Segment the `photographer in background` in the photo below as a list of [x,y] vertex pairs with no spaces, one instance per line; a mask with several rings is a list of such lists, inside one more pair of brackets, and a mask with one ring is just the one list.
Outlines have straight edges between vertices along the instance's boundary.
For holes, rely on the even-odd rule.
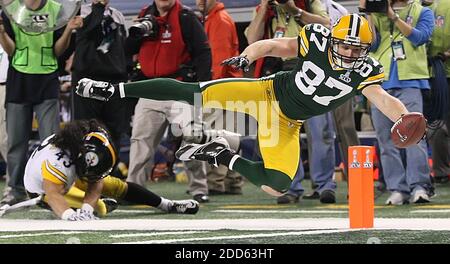
[[[328,27],[330,26],[330,21],[325,9],[320,0],[281,0],[277,1],[271,0],[261,0],[261,4],[257,6],[252,20],[245,32],[249,45],[261,39],[265,39],[297,36],[299,31],[304,25],[312,23],[318,23]],[[254,77],[258,77],[267,76],[281,70],[290,70],[295,66],[296,58],[283,58],[267,57],[257,61],[255,67]]]
[[[130,27],[130,35],[127,39],[126,50],[130,55],[137,55],[137,60],[140,65],[141,73],[141,79],[150,79],[160,77],[166,77],[189,82],[211,80],[211,53],[206,34],[200,21],[192,11],[181,4],[180,0],[155,0],[152,5],[142,9],[138,17],[138,23]],[[174,101],[156,101],[145,99],[139,99],[135,111],[131,140],[129,174],[129,180],[144,186],[147,179],[147,171],[153,163],[154,153],[164,134],[167,127],[177,116],[174,110]],[[209,201],[205,171],[201,163],[196,161],[186,163],[190,172],[194,174],[190,185],[190,192],[198,202],[205,202]]]
[[[438,60],[442,61],[442,68],[439,77],[439,72],[437,68],[433,69],[434,71],[432,90],[433,97],[429,98],[430,102],[434,102],[434,107],[439,107],[436,103],[437,100],[441,105],[441,111],[443,114],[447,110],[446,118],[442,118],[443,122],[439,125],[430,129],[428,135],[429,142],[432,150],[432,157],[433,161],[432,166],[435,182],[440,183],[448,183],[450,172],[450,136],[449,132],[450,128],[450,99],[447,95],[447,101],[444,101],[445,88],[450,93],[450,43],[448,40],[450,37],[450,1],[437,1],[427,0],[423,0],[421,5],[428,6],[433,10],[435,18],[435,29],[428,47],[429,60],[436,66]],[[442,78],[447,79],[446,85]],[[444,87],[437,87],[442,85]],[[440,79],[442,81],[436,81]],[[444,106],[447,105],[447,109]]]
[[[72,84],[75,85],[82,78],[87,77],[96,78],[100,80],[114,82],[127,81],[126,59],[125,58],[124,45],[126,37],[125,22],[123,14],[116,9],[109,6],[109,0],[92,0],[92,4],[83,5],[81,9],[81,15],[84,19],[84,25],[76,32],[76,43],[72,69]],[[73,111],[73,116],[74,120],[91,119],[96,118],[106,125],[111,134],[115,145],[119,152],[120,146],[120,139],[128,125],[126,113],[126,104],[117,100],[113,100],[106,102],[99,101],[72,95]],[[113,175],[121,177],[123,176],[116,170]]]
[[[382,85],[383,89],[392,96],[400,100],[410,112],[423,112],[422,89],[430,89],[429,80],[430,76],[427,63],[426,45],[432,34],[434,27],[434,15],[430,9],[421,5],[418,1],[404,0],[389,0],[389,5],[386,13],[372,13],[368,18],[372,28],[373,39],[372,48],[372,56],[383,65],[385,72],[385,80]],[[430,169],[428,163],[427,145],[425,140],[421,140],[418,144],[404,149],[399,149],[393,144],[390,134],[390,128],[393,122],[385,117],[376,106],[372,105],[371,111],[378,142],[380,147],[380,158],[387,189],[392,193],[385,203],[389,205],[402,205],[408,203],[427,203],[434,194],[430,179]]]

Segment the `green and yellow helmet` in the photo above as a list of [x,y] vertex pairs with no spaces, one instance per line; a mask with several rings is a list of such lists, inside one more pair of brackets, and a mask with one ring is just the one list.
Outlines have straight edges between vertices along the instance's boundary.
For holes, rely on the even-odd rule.
[[[368,54],[372,41],[372,31],[366,18],[358,14],[350,14],[340,18],[333,26],[331,30],[331,45],[332,43],[331,51],[333,62],[339,67],[346,69],[351,69],[358,68],[366,58]],[[360,48],[359,57],[349,57],[338,53],[339,45],[345,45]]]

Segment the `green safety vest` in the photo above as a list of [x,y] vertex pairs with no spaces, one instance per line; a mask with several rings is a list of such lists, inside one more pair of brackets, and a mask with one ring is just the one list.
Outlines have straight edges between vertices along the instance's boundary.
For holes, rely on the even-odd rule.
[[[16,48],[12,59],[11,64],[17,71],[28,74],[47,74],[56,71],[58,67],[57,59],[54,53],[54,31],[42,33],[27,32],[23,29],[19,27],[16,23],[12,22],[11,24],[15,35],[15,42]],[[24,9],[21,13],[21,21],[29,21],[30,24],[41,25],[45,24],[49,27],[53,27],[55,25],[58,14],[61,8],[61,4],[51,0],[47,0],[47,2],[41,9],[33,11],[33,10]],[[7,8],[12,15],[13,10],[18,10],[24,6],[19,5],[19,1],[16,1]]]
[[[434,31],[431,38],[431,42],[429,46],[429,55],[434,56],[440,52],[444,52],[450,50],[450,1],[446,0],[435,0],[434,4],[431,7],[434,12],[435,16],[435,26]],[[445,64],[447,75],[447,77],[450,77],[450,60],[446,60]]]
[[[400,80],[428,79],[430,77],[427,63],[427,59],[426,45],[421,45],[418,47],[413,46],[412,43],[403,36],[394,24],[393,36],[394,38],[393,42],[402,40],[406,55],[406,60],[397,60],[399,81]],[[391,47],[390,28],[390,21],[385,14],[382,15],[373,13],[373,21],[381,36],[381,41],[377,50],[370,54],[384,66],[385,70],[385,80],[389,80],[390,68],[393,56]],[[419,18],[423,8],[419,2],[415,1],[409,7],[409,5],[403,9],[398,13],[401,19],[405,21],[412,19],[412,23],[411,26],[415,27]],[[409,11],[409,19],[407,17]]]

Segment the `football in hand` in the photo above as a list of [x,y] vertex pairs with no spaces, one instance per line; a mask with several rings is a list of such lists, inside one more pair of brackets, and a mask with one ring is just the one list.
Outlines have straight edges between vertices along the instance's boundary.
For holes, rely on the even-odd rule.
[[400,117],[391,128],[391,138],[395,146],[399,148],[406,148],[412,145],[416,144],[424,137],[426,130],[426,120],[422,114],[417,112],[411,112]]

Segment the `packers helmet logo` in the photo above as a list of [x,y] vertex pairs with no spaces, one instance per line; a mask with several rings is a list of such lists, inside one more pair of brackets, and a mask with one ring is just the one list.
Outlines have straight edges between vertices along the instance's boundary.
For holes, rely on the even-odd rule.
[[340,18],[333,27],[332,32],[332,38],[340,40],[352,45],[367,45],[371,44],[372,40],[372,32],[369,25],[368,21],[363,17],[357,14],[350,14]]
[[85,154],[85,158],[86,164],[88,167],[92,167],[97,166],[99,162],[99,158],[97,154],[94,152],[88,152]]
[[359,68],[367,57],[372,41],[372,33],[368,21],[363,16],[356,14],[351,14],[342,17],[335,23],[331,31],[331,41],[332,47],[331,52],[333,61],[336,66],[345,69],[351,70]]

